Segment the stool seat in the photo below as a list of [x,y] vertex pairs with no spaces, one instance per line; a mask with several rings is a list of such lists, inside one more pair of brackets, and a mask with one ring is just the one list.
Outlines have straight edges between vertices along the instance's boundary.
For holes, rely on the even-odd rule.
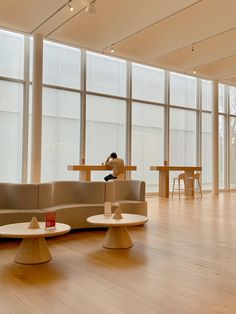
[[187,177],[187,187],[188,191],[195,191],[195,182],[197,182],[197,183],[201,197],[202,199],[202,191],[201,184],[200,180],[201,174],[199,171],[198,173],[194,173],[194,175],[192,176]]
[[180,188],[181,180],[183,180],[185,186],[185,173],[183,173],[179,174],[176,178],[175,176],[173,180],[172,195],[172,199],[173,197],[173,196],[175,188],[175,184],[176,180],[178,183],[178,187],[179,197],[180,199],[180,193],[181,189]]
[[180,190],[181,192],[180,186],[181,180],[183,180],[187,194],[188,197],[190,191],[195,191],[195,182],[197,182],[197,183],[201,197],[202,199],[202,191],[200,177],[201,179],[201,174],[202,173],[198,172],[196,173],[195,173],[191,176],[186,176],[186,174],[184,173],[182,173],[173,179],[172,197],[173,199],[173,196],[175,188],[175,184],[176,180],[178,183],[178,187],[179,197],[180,199]]

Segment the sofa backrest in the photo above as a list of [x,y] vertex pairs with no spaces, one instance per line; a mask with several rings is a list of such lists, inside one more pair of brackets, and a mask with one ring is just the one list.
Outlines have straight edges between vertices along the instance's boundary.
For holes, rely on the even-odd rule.
[[38,208],[45,208],[57,205],[64,204],[80,203],[83,204],[93,204],[104,203],[105,199],[105,182],[92,182],[70,181],[55,181],[55,182],[39,184],[39,199]]
[[0,208],[3,209],[35,209],[37,208],[38,198],[38,185],[36,184],[26,184],[4,183],[0,183]]
[[111,180],[106,183],[106,200],[109,201],[129,200],[144,201],[145,201],[145,183],[144,181],[132,180]]

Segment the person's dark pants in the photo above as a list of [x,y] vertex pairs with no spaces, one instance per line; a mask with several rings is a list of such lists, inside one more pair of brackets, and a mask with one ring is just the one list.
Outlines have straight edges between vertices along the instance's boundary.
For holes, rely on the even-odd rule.
[[117,177],[115,177],[111,174],[110,174],[104,177],[105,182],[106,181],[113,180],[113,179],[117,179]]

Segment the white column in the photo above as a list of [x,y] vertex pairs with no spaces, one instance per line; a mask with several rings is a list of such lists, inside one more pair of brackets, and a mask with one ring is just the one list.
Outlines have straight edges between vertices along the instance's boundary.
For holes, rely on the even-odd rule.
[[219,154],[218,143],[219,139],[218,118],[218,81],[216,80],[214,81],[213,82],[213,99],[212,120],[212,181],[213,179],[212,188],[212,192],[215,196],[219,194]]
[[43,68],[42,70],[43,64],[43,36],[40,34],[35,34],[34,37],[33,62],[33,68],[32,91],[32,128],[31,151],[31,183],[40,183],[41,175],[41,142],[42,120],[42,76]]

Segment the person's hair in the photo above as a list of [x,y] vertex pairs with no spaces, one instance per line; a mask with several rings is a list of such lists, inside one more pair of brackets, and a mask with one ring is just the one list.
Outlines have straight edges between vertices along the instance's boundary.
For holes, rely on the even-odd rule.
[[115,158],[113,159],[117,158],[117,154],[114,152],[113,151],[110,155],[110,157]]

